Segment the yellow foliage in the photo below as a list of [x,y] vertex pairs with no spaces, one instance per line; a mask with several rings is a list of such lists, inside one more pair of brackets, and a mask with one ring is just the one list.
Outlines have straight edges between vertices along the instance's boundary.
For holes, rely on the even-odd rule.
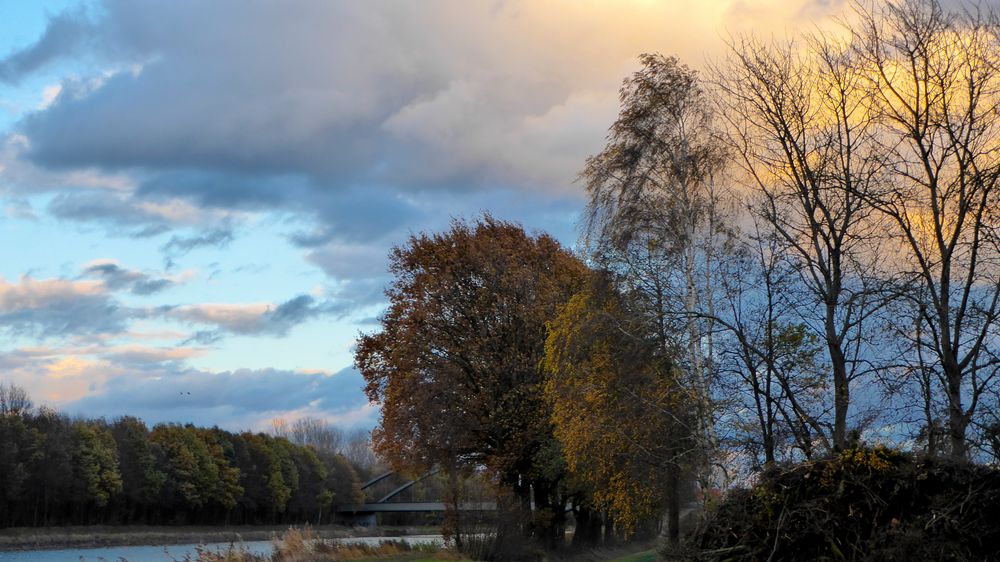
[[683,431],[679,431],[677,420],[683,417],[690,394],[679,387],[677,373],[654,344],[633,338],[642,332],[637,319],[629,317],[612,295],[591,290],[574,297],[565,305],[557,319],[550,323],[543,364],[546,373],[545,392],[550,404],[555,435],[561,443],[571,474],[592,490],[594,502],[629,532],[643,519],[659,514],[665,502],[666,481],[671,470],[680,470],[674,461],[676,449],[683,444]]

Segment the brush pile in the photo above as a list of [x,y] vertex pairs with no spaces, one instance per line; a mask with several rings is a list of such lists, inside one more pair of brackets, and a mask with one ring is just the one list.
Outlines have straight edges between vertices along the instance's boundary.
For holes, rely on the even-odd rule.
[[1000,472],[995,468],[939,458],[923,458],[881,447],[856,447],[827,459],[768,469],[752,489],[732,491],[704,520],[690,539],[686,553],[671,555],[670,559],[709,561],[790,561],[813,560],[848,561],[933,561],[1000,560]]

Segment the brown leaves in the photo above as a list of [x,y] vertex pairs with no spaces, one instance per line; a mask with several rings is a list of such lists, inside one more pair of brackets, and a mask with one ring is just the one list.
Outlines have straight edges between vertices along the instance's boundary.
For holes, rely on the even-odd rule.
[[386,292],[391,304],[382,319],[382,331],[360,337],[355,362],[368,383],[366,390],[370,399],[382,405],[382,420],[374,436],[376,449],[397,466],[422,467],[452,459],[467,463],[482,463],[503,474],[529,463],[539,444],[550,438],[548,408],[541,396],[539,369],[546,333],[546,322],[555,316],[558,307],[580,288],[588,269],[548,235],[529,235],[518,225],[484,216],[474,224],[456,221],[446,233],[413,235],[406,245],[392,249],[389,266],[396,279]]

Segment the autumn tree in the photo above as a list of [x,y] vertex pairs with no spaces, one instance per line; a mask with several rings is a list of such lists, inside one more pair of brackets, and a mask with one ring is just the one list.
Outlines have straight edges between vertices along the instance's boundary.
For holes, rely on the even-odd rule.
[[[159,424],[151,432],[141,420],[127,415],[109,424],[102,419],[72,419],[48,407],[30,408],[31,401],[24,389],[1,382],[8,405],[0,413],[0,526],[44,526],[64,524],[196,523],[269,523],[330,522],[333,503],[353,504],[361,502],[360,482],[353,466],[344,456],[330,449],[331,440],[314,434],[311,444],[302,446],[285,439],[262,434],[233,433],[217,428]],[[324,428],[325,424],[309,422],[311,428]]]
[[544,365],[547,371],[546,394],[552,406],[556,436],[562,444],[570,470],[593,489],[593,501],[630,533],[644,520],[654,520],[667,511],[669,537],[675,544],[679,538],[679,517],[682,498],[682,476],[696,466],[699,457],[696,413],[697,394],[686,382],[674,360],[676,352],[667,352],[660,344],[656,326],[642,310],[617,291],[608,280],[602,277],[586,290],[573,297],[552,324],[546,344]]
[[191,516],[230,511],[235,506],[244,489],[239,484],[240,471],[228,461],[218,438],[209,430],[200,429],[193,426],[159,425],[151,431],[150,442],[162,448],[164,459],[164,472],[169,476],[162,492],[166,505],[175,508],[181,514]]
[[473,223],[455,221],[446,233],[413,235],[405,245],[392,249],[389,268],[395,279],[386,292],[390,306],[381,319],[381,331],[360,336],[355,362],[367,381],[367,397],[381,405],[381,419],[373,434],[374,448],[397,468],[419,472],[437,465],[456,477],[459,470],[484,467],[500,487],[516,497],[519,522],[531,522],[527,512],[534,501],[534,524],[525,525],[525,531],[547,541],[556,542],[566,503],[559,491],[561,473],[538,469],[553,444],[549,405],[544,397],[539,363],[543,356],[547,321],[555,317],[558,308],[580,288],[588,269],[547,234],[529,235],[520,226],[485,216]]
[[[3,453],[0,457],[0,525],[11,526],[15,524],[15,508],[32,496],[31,473],[36,465],[44,436],[30,426],[21,409],[8,407],[0,409],[0,443]],[[19,387],[10,386],[0,383],[0,395],[8,396],[9,389],[15,389],[15,393],[19,393]]]
[[79,513],[69,514],[73,510],[67,507],[68,501],[72,496],[73,480],[65,475],[73,474],[72,445],[74,432],[73,424],[67,416],[47,407],[43,407],[28,421],[40,437],[40,445],[34,456],[30,472],[29,485],[32,491],[33,511],[38,514],[32,517],[33,523],[45,525],[66,521],[72,517],[79,517]]

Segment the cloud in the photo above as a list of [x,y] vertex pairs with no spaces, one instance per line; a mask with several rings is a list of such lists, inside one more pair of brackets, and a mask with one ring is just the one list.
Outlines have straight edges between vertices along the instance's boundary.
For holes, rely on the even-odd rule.
[[[25,117],[19,129],[30,141],[28,153],[33,161],[49,168],[141,169],[165,174],[169,181],[150,180],[147,189],[190,192],[193,182],[201,194],[226,189],[241,182],[218,182],[219,174],[234,178],[304,176],[319,190],[378,185],[416,189],[443,186],[464,191],[499,186],[566,191],[585,156],[599,147],[617,105],[616,88],[637,54],[662,44],[661,17],[670,12],[655,3],[631,2],[626,6],[559,2],[548,4],[520,1],[497,3],[430,1],[417,5],[381,0],[362,3],[320,0],[297,0],[290,6],[258,1],[223,0],[209,4],[187,0],[165,3],[104,0],[94,16],[72,12],[53,19],[39,42],[0,61],[19,78],[46,62],[82,51],[114,68],[129,68],[69,96],[69,85],[50,105]],[[575,115],[575,126],[567,130],[547,127],[561,112]],[[275,193],[284,187],[274,183],[264,189]],[[163,30],[185,28],[183,35]]]
[[193,369],[157,370],[142,377],[117,376],[106,380],[96,389],[77,399],[63,402],[62,407],[69,412],[113,416],[130,413],[141,415],[148,423],[169,422],[182,422],[221,426],[230,429],[265,429],[272,418],[311,415],[355,425],[373,425],[376,414],[361,391],[364,381],[355,369],[349,368],[334,374],[323,372],[306,373],[271,369],[243,369],[232,371],[212,372]]
[[174,280],[162,277],[156,277],[140,271],[123,267],[114,261],[104,260],[99,260],[84,266],[82,276],[100,279],[109,290],[114,291],[124,290],[136,295],[144,296],[160,292],[176,285]]
[[316,317],[346,312],[346,308],[331,302],[321,302],[310,295],[300,295],[277,305],[270,303],[232,304],[224,303],[208,303],[169,307],[164,312],[165,317],[192,324],[197,324],[214,326],[216,331],[199,331],[193,335],[191,341],[201,343],[210,343],[217,340],[222,333],[259,336],[286,336],[293,327]]
[[107,294],[101,282],[89,280],[36,279],[23,275],[16,283],[12,283],[0,276],[0,328],[19,335],[31,335],[44,338],[121,332],[126,328],[130,314]]
[[33,221],[37,221],[38,217],[29,201],[19,198],[15,198],[8,200],[4,207],[4,216],[13,219],[20,219]]
[[175,363],[202,356],[205,352],[205,348],[151,346],[133,343],[121,345],[93,345],[53,347],[41,346],[21,348],[1,355],[8,363],[2,363],[12,368],[22,368],[35,363],[40,365],[67,364],[67,360],[71,359],[79,364],[91,364],[98,360],[105,360],[115,364],[143,370],[162,366],[163,363]]
[[[48,204],[47,211],[58,219],[86,223],[93,223],[107,226],[112,233],[123,234],[135,238],[149,238],[180,227],[198,227],[208,224],[231,221],[233,215],[229,212],[202,209],[183,199],[138,198],[127,192],[88,189],[84,190],[73,190],[56,194]],[[189,250],[199,245],[199,236],[189,237],[175,236],[168,244],[172,249]],[[212,232],[225,230],[211,228]]]
[[175,257],[186,254],[195,249],[205,247],[215,247],[224,248],[234,240],[234,233],[232,227],[226,226],[225,227],[210,229],[198,235],[186,237],[178,236],[174,236],[161,248],[167,255]]
[[94,31],[90,25],[85,12],[77,10],[50,16],[44,34],[32,45],[11,54],[0,63],[0,81],[10,84],[16,84],[27,75],[42,68],[48,64],[79,50],[88,39],[94,36]]
[[[697,67],[707,50],[719,51],[721,29],[737,32],[751,25],[765,31],[838,9],[839,0],[747,0],[707,3],[631,0],[613,3],[429,0],[418,5],[394,1],[295,0],[279,5],[261,0],[173,1],[100,0],[94,10],[69,12],[53,17],[39,41],[0,60],[9,81],[21,80],[56,60],[83,61],[92,75],[65,78],[49,104],[23,115],[10,137],[2,175],[17,193],[75,186],[55,196],[47,211],[61,219],[104,224],[133,237],[156,236],[180,225],[198,229],[202,234],[174,236],[164,249],[178,254],[202,244],[224,244],[236,234],[218,228],[220,214],[239,212],[284,213],[294,216],[290,241],[309,250],[307,258],[328,270],[350,275],[338,256],[366,245],[379,256],[410,229],[442,226],[449,217],[478,212],[499,191],[520,193],[515,216],[536,227],[549,225],[529,222],[539,198],[560,198],[565,206],[581,206],[582,190],[572,184],[586,157],[600,149],[618,106],[617,90],[642,51],[677,53]],[[367,258],[359,269],[373,270]]]
[[26,158],[31,143],[29,138],[15,132],[0,136],[0,177],[4,181],[1,190],[12,195],[28,196],[40,193],[53,192],[91,191],[104,192],[106,196],[121,196],[130,192],[137,186],[137,180],[126,172],[103,172],[92,167],[84,167],[67,170],[54,170],[36,165]]
[[363,304],[350,300],[319,300],[311,295],[300,295],[280,303],[205,303],[144,307],[126,307],[114,298],[115,291],[144,296],[160,292],[179,283],[191,275],[189,271],[173,277],[163,277],[125,267],[112,260],[97,260],[83,266],[79,279],[36,279],[27,275],[12,283],[0,276],[0,329],[12,334],[48,338],[83,338],[89,341],[101,341],[108,336],[119,336],[134,339],[142,336],[127,331],[132,322],[141,319],[166,319],[206,328],[187,335],[182,345],[209,345],[217,342],[225,335],[284,337],[297,325],[324,316],[342,317]]
[[190,368],[183,361],[199,354],[200,350],[149,347],[130,345],[105,348],[29,348],[0,353],[1,379],[25,387],[36,401],[53,406],[70,414],[112,418],[123,415],[136,415],[151,423],[169,422],[219,426],[229,429],[266,429],[271,419],[281,417],[292,419],[306,415],[321,417],[345,425],[372,426],[378,411],[370,406],[362,391],[364,380],[354,368],[347,368],[335,373],[323,370],[295,371],[263,368],[214,371]]

